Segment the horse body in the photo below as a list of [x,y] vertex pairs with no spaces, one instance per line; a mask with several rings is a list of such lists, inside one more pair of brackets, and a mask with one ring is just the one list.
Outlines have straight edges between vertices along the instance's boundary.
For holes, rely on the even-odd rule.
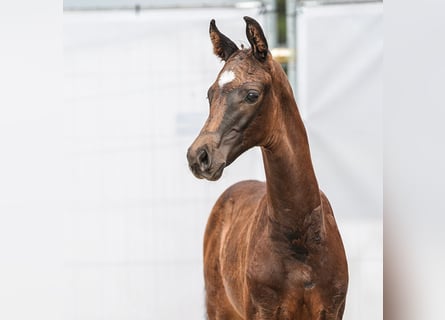
[[215,204],[209,219],[205,235],[204,258],[207,300],[209,319],[341,319],[344,306],[347,284],[346,259],[336,253],[342,249],[340,239],[330,206],[324,194],[320,193],[322,203],[307,220],[305,233],[297,235],[291,231],[284,232],[282,227],[270,221],[267,203],[266,184],[258,181],[243,181],[227,189]]
[[346,259],[343,246],[330,205],[326,197],[319,189],[312,165],[306,132],[285,74],[280,65],[271,58],[264,35],[258,23],[251,18],[245,17],[247,25],[246,33],[252,49],[240,50],[211,23],[210,33],[215,53],[226,62],[216,81],[209,89],[210,115],[200,134],[187,152],[191,170],[199,178],[215,180],[221,176],[223,169],[237,158],[244,151],[254,146],[261,147],[267,182],[247,181],[238,183],[226,190],[217,201],[208,220],[204,241],[204,271],[206,290],[207,315],[209,319],[342,319],[348,280]]

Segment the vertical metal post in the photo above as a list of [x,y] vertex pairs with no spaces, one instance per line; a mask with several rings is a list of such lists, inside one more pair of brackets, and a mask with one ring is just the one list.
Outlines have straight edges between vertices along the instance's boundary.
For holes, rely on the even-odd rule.
[[293,89],[296,98],[298,98],[298,93],[296,89],[297,79],[297,32],[296,28],[297,10],[297,0],[286,0],[286,26],[287,32],[286,36],[287,46],[290,49],[291,53],[287,66],[287,73],[289,81]]
[[268,32],[267,36],[269,48],[275,48],[277,45],[278,34],[277,21],[277,16],[276,1],[274,0],[266,0],[264,2],[265,21]]

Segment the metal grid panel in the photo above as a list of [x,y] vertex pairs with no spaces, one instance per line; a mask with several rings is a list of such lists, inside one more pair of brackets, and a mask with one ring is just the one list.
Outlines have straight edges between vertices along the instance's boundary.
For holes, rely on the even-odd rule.
[[297,89],[299,107],[306,124],[315,167],[321,188],[325,190],[333,206],[344,241],[349,264],[350,282],[344,319],[382,319],[383,264],[382,249],[383,244],[382,229],[383,184],[382,179],[382,74],[383,41],[382,26],[382,3],[347,5],[303,7],[298,11],[296,27],[297,53]]
[[264,179],[261,157],[257,149],[248,152],[226,170],[223,178],[217,184],[195,179],[188,169],[185,154],[188,147],[204,122],[208,109],[206,98],[207,88],[215,79],[221,65],[213,54],[208,34],[209,20],[215,18],[221,30],[236,41],[247,44],[243,14],[262,20],[256,9],[218,9],[159,10],[143,11],[137,15],[129,11],[108,11],[66,12],[64,16],[65,62],[65,104],[69,109],[66,127],[73,166],[71,171],[73,184],[70,210],[65,215],[66,270],[70,274],[64,319],[184,319],[204,319],[204,287],[202,275],[202,239],[207,217],[213,204],[221,192],[229,185],[242,179]]
[[299,6],[311,6],[328,5],[349,4],[359,4],[368,3],[383,2],[383,0],[296,0]]
[[239,7],[244,8],[249,7],[251,8],[261,6],[262,3],[270,2],[272,1],[224,0],[217,0],[213,1],[205,0],[200,1],[194,0],[137,0],[133,1],[125,0],[64,0],[64,10],[85,10],[98,9],[103,10],[116,9],[141,8],[151,9],[168,8],[193,8],[216,7],[220,8],[225,7]]

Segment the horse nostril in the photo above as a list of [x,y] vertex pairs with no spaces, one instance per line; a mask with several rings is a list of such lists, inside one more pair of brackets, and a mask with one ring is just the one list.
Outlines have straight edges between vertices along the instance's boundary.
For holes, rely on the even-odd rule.
[[198,163],[200,167],[201,171],[206,171],[210,166],[210,159],[208,153],[208,152],[204,149],[200,151],[198,155]]

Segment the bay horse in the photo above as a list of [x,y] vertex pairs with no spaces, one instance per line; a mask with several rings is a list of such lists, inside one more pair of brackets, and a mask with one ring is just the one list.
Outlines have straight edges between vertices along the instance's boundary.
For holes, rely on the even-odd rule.
[[242,181],[228,188],[219,198],[213,208],[207,223],[204,239],[204,272],[206,296],[207,319],[284,319],[342,319],[348,283],[348,271],[344,248],[331,207],[325,195],[319,189],[311,160],[307,135],[294,98],[291,87],[280,64],[273,60],[266,39],[259,23],[250,17],[244,17],[246,24],[246,34],[251,47],[239,49],[235,43],[219,31],[212,19],[209,31],[214,53],[225,62],[216,80],[207,91],[211,112],[200,133],[188,150],[187,157],[190,169],[196,177],[214,181],[220,178],[224,169],[246,150],[255,146],[261,149],[267,182],[251,181]]

